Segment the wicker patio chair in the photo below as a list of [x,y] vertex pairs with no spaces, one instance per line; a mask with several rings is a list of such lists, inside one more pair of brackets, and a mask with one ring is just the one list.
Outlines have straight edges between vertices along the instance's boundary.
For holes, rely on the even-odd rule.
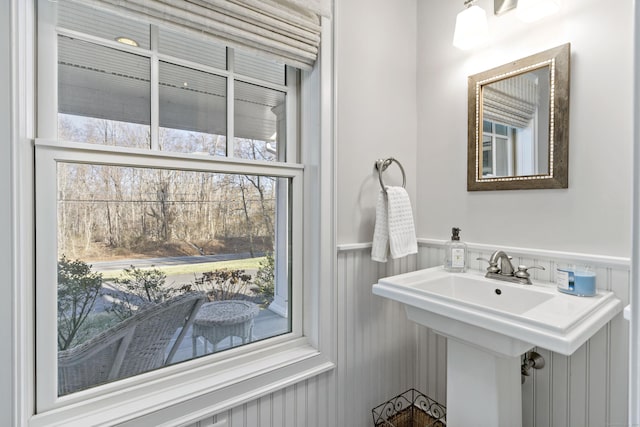
[[[58,353],[58,392],[60,396],[112,381],[132,376],[170,364],[186,333],[206,297],[199,293],[188,293],[158,304],[146,306],[140,309],[136,314],[78,346]],[[167,347],[178,328],[182,329],[165,359]]]

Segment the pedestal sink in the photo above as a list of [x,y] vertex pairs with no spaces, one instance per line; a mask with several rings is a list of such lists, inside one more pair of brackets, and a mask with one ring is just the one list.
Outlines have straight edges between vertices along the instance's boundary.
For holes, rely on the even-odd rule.
[[520,427],[522,422],[520,368],[522,354],[536,346],[566,355],[570,355],[622,310],[622,303],[612,292],[600,291],[594,297],[580,297],[559,293],[553,283],[536,282],[532,285],[517,284],[485,278],[481,272],[449,273],[440,266],[381,279],[373,287],[373,294],[404,303],[408,319],[430,328],[447,339],[447,427]]

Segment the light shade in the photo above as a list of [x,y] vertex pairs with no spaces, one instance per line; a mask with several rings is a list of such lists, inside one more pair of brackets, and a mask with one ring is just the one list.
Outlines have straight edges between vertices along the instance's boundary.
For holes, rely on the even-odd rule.
[[525,22],[532,22],[543,18],[557,12],[559,8],[558,0],[518,0],[518,6],[517,4],[516,14],[519,19]]
[[139,43],[135,40],[128,37],[121,36],[114,39],[116,40],[116,41],[123,44],[136,47],[139,47]]
[[453,43],[454,46],[460,49],[465,50],[478,46],[484,43],[488,40],[488,27],[486,14],[484,10],[478,6],[474,5],[457,14]]

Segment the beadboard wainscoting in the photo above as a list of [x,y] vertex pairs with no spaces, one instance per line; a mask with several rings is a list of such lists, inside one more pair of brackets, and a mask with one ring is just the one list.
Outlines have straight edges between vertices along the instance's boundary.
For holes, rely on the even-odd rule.
[[414,386],[416,376],[417,340],[417,325],[407,319],[401,304],[373,295],[372,286],[379,278],[415,270],[417,266],[416,255],[384,263],[372,262],[370,248],[340,246],[338,253],[338,358],[338,407],[345,426],[363,427],[373,425],[371,409],[387,401]]
[[[446,340],[426,328],[409,322],[401,304],[372,295],[371,287],[379,278],[442,264],[444,253],[442,241],[420,239],[418,255],[381,264],[370,260],[370,244],[342,245],[338,247],[336,308],[338,349],[336,370],[288,387],[194,424],[189,427],[208,427],[222,425],[232,427],[367,427],[372,425],[371,409],[410,388],[415,388],[446,406]],[[523,427],[621,427],[626,425],[628,386],[628,326],[620,314],[573,354],[568,357],[540,348],[535,349],[545,358],[546,366],[540,370],[534,370],[523,386]],[[515,264],[542,265],[546,270],[532,270],[534,280],[553,280],[555,267],[559,263],[588,264],[596,268],[598,287],[614,291],[626,306],[629,299],[629,259],[503,247]],[[489,256],[495,248],[487,245],[468,244],[471,269],[483,270],[486,264],[475,259]],[[331,407],[337,407],[337,413],[327,413]]]
[[336,422],[336,414],[328,410],[329,406],[329,399],[334,399],[333,373],[329,372],[282,389],[255,400],[190,425],[190,427],[299,427],[303,426],[320,427],[333,426]]

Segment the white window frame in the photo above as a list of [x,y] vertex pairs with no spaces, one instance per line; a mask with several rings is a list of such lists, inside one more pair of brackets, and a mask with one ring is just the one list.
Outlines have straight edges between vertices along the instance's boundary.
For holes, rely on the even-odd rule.
[[[35,384],[35,312],[33,227],[36,210],[34,204],[33,153],[29,138],[35,135],[35,104],[27,96],[35,94],[34,62],[30,59],[36,50],[35,3],[10,0],[14,16],[13,74],[15,114],[12,118],[13,176],[12,190],[14,206],[12,245],[15,249],[13,285],[16,319],[11,328],[15,351],[12,405],[13,418],[19,426],[75,426],[98,425],[173,426],[188,424],[335,368],[335,321],[331,311],[333,291],[335,261],[332,97],[331,22],[323,18],[323,41],[319,59],[312,71],[301,73],[302,100],[300,104],[301,136],[306,142],[300,154],[306,169],[293,167],[284,177],[304,173],[304,187],[300,219],[297,226],[303,228],[298,246],[303,248],[303,260],[296,275],[303,279],[300,301],[292,306],[300,309],[301,330],[299,337],[294,333],[255,346],[248,352],[241,349],[230,350],[222,361],[214,356],[177,365],[105,386],[106,392],[94,395],[90,390],[71,395],[58,407],[36,413],[36,402],[32,391]],[[53,163],[82,148],[56,144],[52,151],[51,141],[44,139],[37,142],[38,148]],[[109,149],[85,146],[86,148],[110,157]],[[186,162],[198,170],[197,160],[184,158]]]
[[[51,302],[57,301],[57,227],[57,166],[58,162],[71,163],[88,163],[101,165],[179,170],[218,173],[260,175],[289,178],[291,183],[291,233],[293,242],[286,252],[291,252],[292,273],[292,331],[288,334],[245,346],[232,353],[219,353],[213,357],[209,356],[184,368],[190,370],[214,363],[224,364],[225,360],[240,355],[244,352],[259,351],[276,344],[303,336],[300,315],[302,299],[301,250],[294,250],[301,247],[303,184],[303,166],[298,164],[285,164],[231,160],[224,159],[213,161],[201,158],[135,149],[127,149],[38,139],[36,143],[36,279],[37,289],[36,340],[37,348],[45,350],[37,352],[37,411],[46,411],[84,399],[124,389],[123,381],[58,398],[57,393],[57,305]],[[127,387],[134,386],[145,380],[135,377],[126,382]],[[154,371],[154,375],[140,375],[151,380],[164,374],[159,371]]]
[[[532,170],[538,171],[538,149],[537,144],[529,143],[529,150],[524,150],[521,137],[522,130],[505,124],[484,119],[491,124],[491,132],[483,131],[483,136],[491,138],[492,165],[491,166],[494,173],[498,162],[498,139],[506,139],[507,159],[507,171],[506,176],[510,176],[517,175],[522,176],[535,175],[538,173],[523,173],[524,166],[533,163]],[[528,128],[533,136],[527,140],[534,140],[535,142],[538,124],[538,114],[537,109],[530,126]],[[496,125],[506,126],[507,130],[507,135],[503,135],[496,132]],[[483,152],[488,150],[483,144]],[[491,174],[490,176],[504,176]]]
[[[513,149],[514,146],[513,133],[514,128],[508,125],[488,120],[492,127],[491,132],[483,131],[483,136],[491,137],[491,151],[492,155],[491,157],[493,176],[511,176],[514,172]],[[507,168],[506,175],[496,175],[496,172],[498,161],[498,150],[499,139],[505,140],[504,144],[507,151]],[[497,133],[495,129],[497,125],[501,125],[507,127],[507,134],[505,135]],[[484,152],[484,145],[483,150]]]

